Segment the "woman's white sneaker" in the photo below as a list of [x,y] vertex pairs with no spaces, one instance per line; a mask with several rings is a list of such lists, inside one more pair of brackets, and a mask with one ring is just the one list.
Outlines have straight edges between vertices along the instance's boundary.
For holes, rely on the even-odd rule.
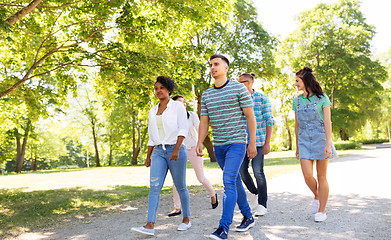
[[188,230],[191,226],[191,222],[190,222],[187,224],[182,222],[178,227],[177,230],[180,231],[184,231]]
[[152,236],[154,236],[154,229],[149,229],[142,227],[134,227],[130,229],[132,230],[131,231],[141,234]]
[[327,217],[326,213],[318,212],[314,215],[314,218],[315,222],[322,222],[326,220],[327,218]]

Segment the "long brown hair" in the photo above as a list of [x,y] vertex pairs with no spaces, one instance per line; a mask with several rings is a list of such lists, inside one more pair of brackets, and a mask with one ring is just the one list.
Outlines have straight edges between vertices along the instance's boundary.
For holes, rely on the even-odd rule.
[[[178,94],[179,95],[177,95],[172,98],[175,102],[178,98],[183,98],[181,99],[185,100],[183,96]],[[187,109],[186,107],[187,117],[189,120],[190,114]]]
[[312,69],[306,66],[302,69],[301,69],[296,72],[296,76],[300,78],[303,82],[305,87],[305,91],[308,93],[307,96],[308,101],[309,99],[309,92],[313,92],[319,98],[320,98],[325,95],[324,94],[319,82],[317,80],[313,73]]

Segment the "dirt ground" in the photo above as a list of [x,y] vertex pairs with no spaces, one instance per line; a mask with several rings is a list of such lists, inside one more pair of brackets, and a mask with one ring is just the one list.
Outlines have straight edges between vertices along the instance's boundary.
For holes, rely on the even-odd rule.
[[[329,218],[323,223],[314,222],[310,209],[312,198],[311,194],[304,182],[301,172],[290,173],[270,180],[268,184],[269,199],[267,215],[256,219],[256,225],[247,232],[241,232],[229,231],[229,239],[271,239],[275,240],[290,239],[391,239],[391,174],[389,174],[391,167],[391,147],[373,150],[368,150],[331,161],[329,165],[328,176],[330,187],[330,197],[326,210]],[[195,240],[204,239],[217,228],[222,209],[222,204],[216,209],[211,209],[210,200],[205,189],[201,187],[199,191],[192,191],[190,196],[191,216],[192,227],[187,231],[182,232],[175,230],[181,221],[180,217],[166,217],[167,213],[173,208],[172,197],[168,194],[161,196],[155,231],[155,237],[146,237],[130,232],[131,227],[140,226],[146,223],[147,207],[147,198],[143,198],[118,207],[118,212],[109,215],[74,221],[58,227],[49,229],[39,229],[20,235],[17,239],[25,240],[44,239],[72,239],[77,240],[94,239],[178,239]],[[232,228],[240,223],[241,217],[240,212],[236,209]],[[218,193],[220,201],[224,192],[219,188]]]

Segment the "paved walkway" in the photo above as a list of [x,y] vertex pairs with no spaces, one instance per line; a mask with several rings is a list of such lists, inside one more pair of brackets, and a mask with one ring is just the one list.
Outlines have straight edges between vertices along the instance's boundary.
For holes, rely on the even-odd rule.
[[[258,240],[269,239],[277,240],[284,239],[332,239],[391,239],[391,173],[391,148],[383,148],[382,149],[370,150],[365,151],[332,161],[329,166],[328,176],[330,187],[330,198],[326,210],[329,218],[324,223],[314,223],[310,208],[312,198],[310,192],[306,186],[300,172],[289,174],[268,181],[269,201],[268,214],[257,219],[256,226],[244,233],[230,232],[229,239],[254,239]],[[150,239],[130,232],[131,227],[144,225],[146,220],[147,199],[143,198],[123,206],[119,206],[117,214],[102,216],[76,222],[54,229],[39,230],[21,235],[18,239],[119,239]],[[180,221],[179,217],[170,218],[165,216],[172,208],[171,195],[165,195],[161,197],[156,226],[156,232],[157,236],[151,239],[179,239],[194,240],[205,239],[217,226],[222,210],[221,205],[216,209],[212,210],[205,190],[191,193],[192,228],[185,232],[179,232],[175,230]],[[237,225],[242,218],[238,210],[235,215],[233,225]],[[222,189],[218,191],[221,200]]]

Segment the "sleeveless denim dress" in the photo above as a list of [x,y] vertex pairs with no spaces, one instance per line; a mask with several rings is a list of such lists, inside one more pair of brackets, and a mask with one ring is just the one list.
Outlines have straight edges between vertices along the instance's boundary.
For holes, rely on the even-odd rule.
[[324,149],[326,145],[326,135],[323,121],[321,119],[318,111],[316,106],[319,100],[317,96],[313,104],[300,105],[300,101],[301,97],[299,95],[297,106],[297,118],[299,125],[298,141],[299,153],[299,159],[320,160],[329,160],[338,157],[333,143],[331,140],[331,147],[332,155],[329,159],[325,159],[324,153]]

